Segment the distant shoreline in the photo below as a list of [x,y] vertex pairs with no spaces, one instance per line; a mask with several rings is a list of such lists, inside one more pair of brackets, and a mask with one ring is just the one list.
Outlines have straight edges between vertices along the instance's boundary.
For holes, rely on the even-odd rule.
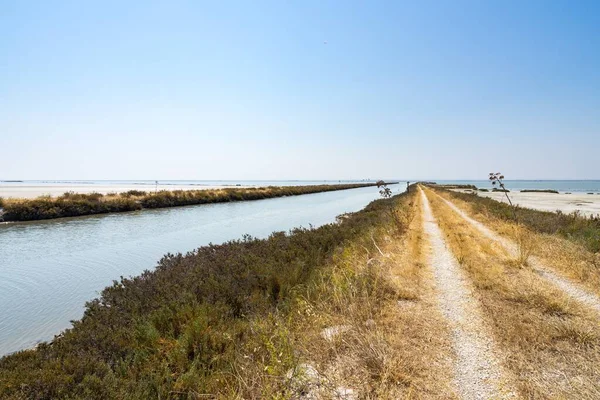
[[168,183],[156,185],[157,184],[135,183],[122,185],[112,184],[103,185],[91,184],[75,184],[37,185],[3,186],[0,182],[0,197],[7,199],[34,199],[41,196],[46,196],[57,197],[69,192],[73,192],[82,194],[99,193],[105,195],[112,193],[121,194],[133,190],[138,190],[152,192],[159,190],[166,190],[165,186],[170,190],[213,190],[229,188],[248,188],[252,186],[241,186],[231,185],[225,186],[219,185],[205,186],[198,184],[177,185]]
[[[50,180],[0,180],[0,198],[9,199],[32,199],[42,196],[58,197],[68,192],[72,192],[84,194],[99,193],[106,195],[110,193],[122,193],[134,190],[139,190],[150,192],[165,190],[212,190],[228,188],[254,188],[268,186],[296,186],[319,185],[350,184],[375,184],[375,181],[359,180],[326,180],[304,181],[296,180],[274,181],[255,181],[251,180],[243,181],[236,180],[228,181],[191,181],[187,180],[177,181],[161,181],[139,180],[107,181]],[[294,185],[281,184],[294,182]]]

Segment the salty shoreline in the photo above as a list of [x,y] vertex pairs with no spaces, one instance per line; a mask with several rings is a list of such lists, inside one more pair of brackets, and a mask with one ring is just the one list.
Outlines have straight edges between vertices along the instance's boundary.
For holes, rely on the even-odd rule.
[[[590,217],[591,216],[600,215],[600,194],[574,193],[558,193],[528,192],[524,193],[512,191],[508,193],[513,203],[523,207],[544,211],[570,213],[577,211],[582,215]],[[477,195],[484,196],[501,202],[508,203],[505,194],[501,192],[484,192],[478,191]],[[452,189],[454,191],[466,193],[472,192],[471,190],[457,189]]]

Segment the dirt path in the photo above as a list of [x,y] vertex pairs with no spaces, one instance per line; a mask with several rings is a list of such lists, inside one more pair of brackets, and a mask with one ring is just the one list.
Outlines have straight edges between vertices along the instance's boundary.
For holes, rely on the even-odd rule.
[[456,353],[455,376],[457,391],[462,399],[491,399],[512,397],[503,387],[504,380],[502,370],[494,344],[485,328],[477,300],[473,296],[473,288],[460,267],[456,259],[447,247],[442,233],[436,221],[425,193],[421,189],[421,198],[423,210],[423,220],[424,230],[429,240],[429,263],[433,270],[436,288],[440,305],[443,313],[450,323],[454,349]]
[[[522,267],[523,258],[510,254],[500,241],[491,240],[488,236],[496,232],[488,229],[483,232],[457,212],[446,202],[431,189],[423,188],[447,245],[460,262],[461,269],[471,284],[485,323],[498,349],[503,369],[520,397],[534,399],[600,399],[600,336],[598,332],[598,319],[596,311],[577,301],[533,267]],[[513,225],[501,223],[502,233],[500,238],[513,239]],[[529,238],[519,233],[518,238],[525,241],[525,246],[537,246],[539,238]],[[469,205],[449,198],[453,203],[465,210],[470,210]],[[546,265],[557,268],[556,264],[548,264],[544,254],[537,253]],[[565,256],[556,251],[557,258],[562,261]],[[483,228],[495,226],[486,221]]]
[[[537,257],[533,256],[529,258],[529,264],[535,269],[537,273],[545,278],[577,301],[593,309],[600,314],[600,298],[581,287],[575,283],[555,273],[548,268]],[[512,257],[516,257],[518,253],[518,248],[516,243],[497,234],[480,222],[472,218],[450,201],[436,193],[435,195],[442,199],[446,204],[466,221],[476,228],[479,232],[492,241],[502,246]]]

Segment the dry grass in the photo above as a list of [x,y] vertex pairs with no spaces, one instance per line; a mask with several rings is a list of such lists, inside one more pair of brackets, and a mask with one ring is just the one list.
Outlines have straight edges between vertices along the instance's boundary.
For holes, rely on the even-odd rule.
[[391,213],[399,234],[403,234],[411,227],[413,219],[415,218],[416,214],[415,210],[419,208],[412,203],[410,203],[403,206],[397,206],[392,209]]
[[513,375],[521,396],[527,398],[564,398],[595,399],[600,397],[600,339],[597,334],[598,322],[594,314],[571,301],[567,296],[536,274],[532,269],[515,267],[514,260],[503,251],[482,236],[429,190],[426,190],[436,216],[452,251],[464,255],[461,263],[476,288],[474,295],[480,300],[482,308],[493,329],[495,338],[506,356],[504,362],[505,366]]
[[533,254],[537,246],[536,236],[531,234],[528,230],[521,225],[515,223],[513,227],[512,238],[517,246],[517,252],[515,260],[518,266],[528,266],[529,259]]
[[452,192],[436,191],[441,196],[453,202],[456,206],[465,211],[473,218],[484,224],[502,236],[518,242],[517,231],[525,242],[526,255],[531,256],[537,256],[542,263],[570,279],[584,286],[593,293],[600,295],[600,253],[595,254],[586,249],[583,245],[569,241],[557,235],[543,234],[535,232],[522,226],[518,227],[515,223],[495,217],[484,208],[453,196]]
[[[423,262],[420,208],[411,195],[399,208],[405,208],[411,224],[406,235],[398,236],[395,226],[372,233],[382,254],[367,251],[358,243],[347,247],[336,256],[329,270],[323,273],[320,280],[306,289],[306,293],[299,294],[299,302],[305,311],[296,320],[295,330],[305,333],[296,348],[300,353],[301,362],[314,366],[326,384],[321,385],[318,394],[319,398],[333,398],[338,387],[353,388],[358,398],[375,399],[442,399],[455,398],[452,392],[451,360],[452,356],[445,323],[431,298],[430,278]],[[321,330],[328,327],[345,327],[329,340],[324,339]]]

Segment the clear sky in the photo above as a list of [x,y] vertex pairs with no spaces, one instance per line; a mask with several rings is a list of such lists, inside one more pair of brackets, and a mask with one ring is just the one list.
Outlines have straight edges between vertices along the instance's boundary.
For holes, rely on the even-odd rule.
[[0,179],[352,179],[356,178],[485,179],[490,171],[500,170],[510,179],[600,179],[600,1],[304,1],[71,1],[0,1]]

